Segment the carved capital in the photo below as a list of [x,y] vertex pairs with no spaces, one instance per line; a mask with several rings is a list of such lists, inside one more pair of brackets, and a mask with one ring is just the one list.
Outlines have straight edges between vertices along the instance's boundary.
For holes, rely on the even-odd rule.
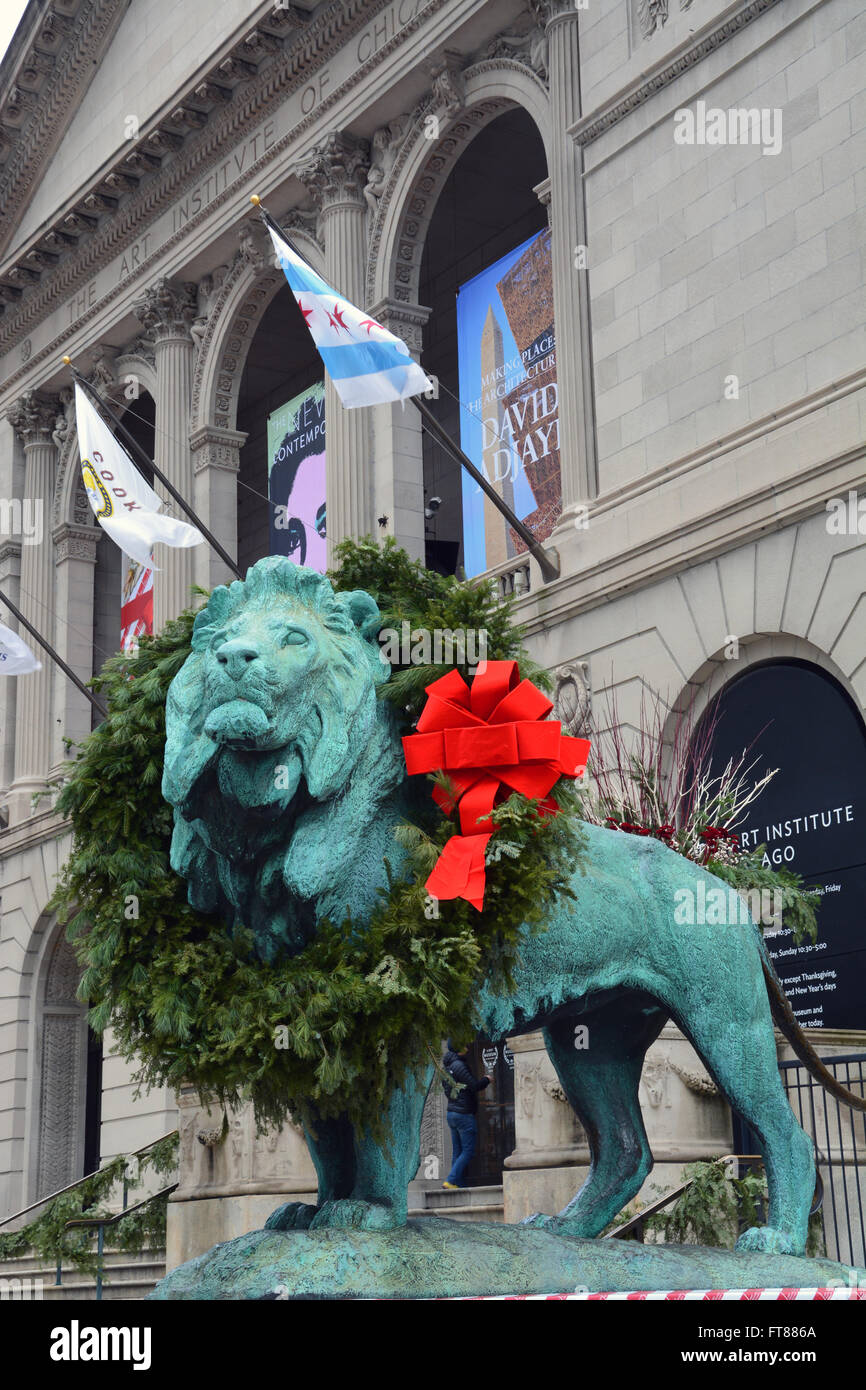
[[391,332],[404,341],[412,353],[420,353],[423,346],[423,330],[432,311],[428,306],[406,303],[390,298],[384,298],[370,309],[370,315]]
[[96,564],[96,547],[101,537],[102,531],[94,526],[82,526],[63,523],[53,529],[52,533],[56,552],[56,559],[58,563],[72,559],[84,561],[91,564]]
[[247,438],[246,432],[210,425],[206,425],[194,431],[190,438],[190,447],[193,459],[194,473],[198,474],[210,469],[217,469],[236,474],[239,468],[239,453]]
[[322,213],[341,203],[352,203],[365,206],[364,191],[367,181],[370,163],[369,142],[339,131],[330,133],[302,164],[296,166],[294,173]]
[[41,444],[50,444],[58,415],[62,413],[62,406],[59,397],[28,391],[17,400],[9,411],[9,420],[20,437],[25,447]]
[[[576,23],[579,17],[579,13],[573,0],[529,0],[529,8],[537,23],[543,26],[559,18],[573,18]],[[667,4],[667,0],[663,0],[663,3]]]
[[196,318],[198,293],[196,285],[174,281],[163,277],[144,290],[142,294],[132,305],[133,311],[145,329],[149,337],[158,342],[166,338],[190,337],[190,326]]

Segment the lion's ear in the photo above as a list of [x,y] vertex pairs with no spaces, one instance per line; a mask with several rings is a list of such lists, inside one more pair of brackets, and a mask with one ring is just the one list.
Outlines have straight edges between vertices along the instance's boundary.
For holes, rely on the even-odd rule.
[[365,590],[355,590],[341,593],[337,596],[340,603],[347,609],[361,636],[367,640],[376,640],[381,626],[381,615],[376,601]]

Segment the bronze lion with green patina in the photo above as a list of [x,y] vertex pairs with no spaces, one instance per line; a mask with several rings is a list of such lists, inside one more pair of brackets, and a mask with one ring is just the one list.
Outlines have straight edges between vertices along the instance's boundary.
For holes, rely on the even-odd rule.
[[[376,693],[390,673],[378,646],[379,613],[365,592],[335,593],[328,579],[276,556],[253,565],[245,580],[217,589],[195,621],[192,652],[169,689],[163,793],[175,809],[171,864],[187,881],[191,905],[252,929],[261,959],[300,952],[323,920],[341,920],[348,910],[361,929],[400,854],[393,832],[406,815],[406,771],[393,711]],[[834,1093],[862,1109],[866,1102],[845,1092],[823,1067],[794,1021],[755,925],[681,925],[674,920],[678,891],[722,886],[704,870],[659,842],[587,825],[585,860],[574,884],[575,899],[558,903],[542,933],[525,933],[512,994],[481,991],[476,1024],[494,1038],[541,1029],[562,1087],[588,1135],[593,1157],[588,1178],[557,1219],[537,1214],[528,1223],[573,1236],[596,1237],[637,1193],[653,1166],[637,1096],[644,1055],[669,1019],[689,1038],[717,1085],[759,1138],[769,1185],[768,1225],[744,1231],[738,1249],[803,1254],[815,1181],[814,1147],[791,1113],[777,1069],[773,1017],[807,1066]],[[270,1229],[341,1227],[386,1230],[407,1221],[407,1185],[418,1169],[420,1119],[433,1068],[423,1068],[390,1099],[388,1140],[378,1141],[343,1118],[323,1119],[307,1137],[319,1181],[317,1204],[288,1203],[269,1218]],[[578,1024],[589,1028],[589,1048],[574,1046]]]

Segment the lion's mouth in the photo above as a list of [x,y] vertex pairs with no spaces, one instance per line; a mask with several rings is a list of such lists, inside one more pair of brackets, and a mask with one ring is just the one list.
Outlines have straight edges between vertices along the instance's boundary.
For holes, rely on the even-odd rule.
[[237,747],[253,747],[270,731],[270,721],[260,705],[245,699],[237,698],[221,704],[211,711],[204,724],[204,732],[217,743]]

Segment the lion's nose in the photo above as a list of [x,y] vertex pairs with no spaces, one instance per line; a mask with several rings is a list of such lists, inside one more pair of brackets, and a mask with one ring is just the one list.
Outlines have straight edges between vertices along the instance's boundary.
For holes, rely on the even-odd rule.
[[230,676],[237,680],[243,675],[249,664],[257,659],[259,655],[258,649],[249,643],[240,639],[236,639],[224,643],[218,649],[216,654],[218,662],[227,668]]

